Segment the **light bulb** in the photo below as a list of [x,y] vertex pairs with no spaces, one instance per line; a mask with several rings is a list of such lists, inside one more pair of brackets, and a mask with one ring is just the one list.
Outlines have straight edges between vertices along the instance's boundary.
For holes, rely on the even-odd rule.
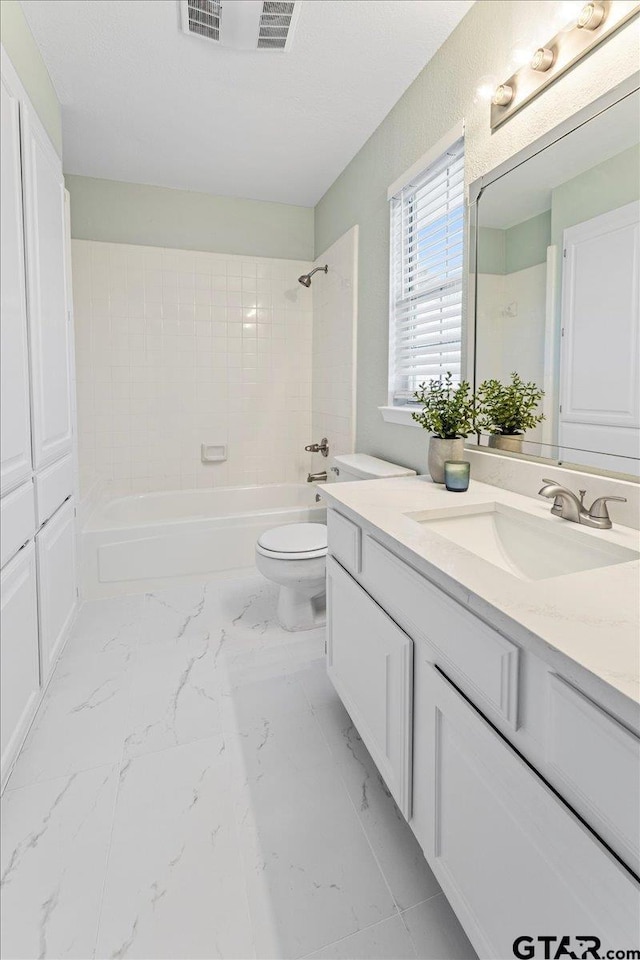
[[513,98],[514,92],[512,87],[507,84],[500,84],[495,90],[492,101],[494,105],[505,106],[509,104]]
[[579,14],[577,20],[577,27],[581,29],[594,30],[601,25],[605,17],[605,9],[602,3],[594,1],[585,4]]
[[536,71],[544,72],[550,69],[555,59],[555,54],[553,50],[545,47],[540,47],[535,52],[530,62],[530,68]]

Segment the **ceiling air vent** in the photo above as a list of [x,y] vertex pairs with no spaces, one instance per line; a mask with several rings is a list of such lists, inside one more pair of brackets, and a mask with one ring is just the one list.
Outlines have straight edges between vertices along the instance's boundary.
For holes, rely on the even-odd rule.
[[219,42],[220,36],[221,0],[187,0],[186,7],[186,25],[189,32]]
[[282,0],[266,0],[263,4],[260,18],[257,47],[261,49],[286,49],[288,38],[296,3]]
[[180,0],[182,19],[182,28],[185,33],[216,42],[223,46],[239,50],[286,51],[291,47],[293,31],[303,0]]

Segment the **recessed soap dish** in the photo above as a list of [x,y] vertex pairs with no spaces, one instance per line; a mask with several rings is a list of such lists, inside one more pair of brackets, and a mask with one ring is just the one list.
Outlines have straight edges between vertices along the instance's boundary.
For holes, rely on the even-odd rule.
[[201,461],[205,463],[226,461],[227,457],[227,444],[211,444],[201,443]]

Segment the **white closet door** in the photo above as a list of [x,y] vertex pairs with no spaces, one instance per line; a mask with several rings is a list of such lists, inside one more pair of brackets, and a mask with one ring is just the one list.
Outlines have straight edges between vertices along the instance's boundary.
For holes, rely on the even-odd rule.
[[3,72],[1,80],[1,121],[0,150],[1,182],[0,213],[1,227],[0,250],[1,304],[0,316],[1,400],[0,409],[1,417],[0,432],[1,448],[0,485],[2,496],[31,476],[31,448],[27,327],[22,208],[22,194],[20,144],[19,99],[12,94],[10,81]]
[[[561,408],[559,416],[559,446],[601,452],[592,465],[621,470],[633,470],[633,458],[640,458],[640,203],[636,201],[564,230],[564,244],[562,297]],[[571,460],[569,449],[563,454]]]
[[73,500],[68,500],[40,530],[36,536],[38,575],[38,600],[40,627],[40,662],[43,681],[47,678],[64,642],[76,608],[75,527]]
[[72,451],[71,384],[69,349],[69,325],[66,299],[65,270],[64,185],[61,162],[38,119],[30,108],[23,105],[21,114],[23,155],[23,174],[27,267],[27,283],[31,350],[33,458],[36,470]]
[[3,783],[28,727],[37,699],[39,688],[37,601],[36,596],[36,566],[34,544],[30,541],[1,572],[0,676],[1,690],[1,774]]

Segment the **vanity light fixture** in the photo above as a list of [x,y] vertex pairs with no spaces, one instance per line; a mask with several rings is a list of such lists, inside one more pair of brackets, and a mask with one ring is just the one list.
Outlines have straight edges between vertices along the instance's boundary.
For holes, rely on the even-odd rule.
[[526,64],[520,67],[501,84],[495,87],[491,102],[490,124],[492,132],[574,65],[589,52],[640,13],[640,3],[629,0],[589,0],[577,13],[573,13],[571,21],[550,40],[537,48]]
[[595,1],[589,2],[585,4],[580,13],[577,20],[577,28],[581,29],[594,30],[602,24],[606,16],[606,12],[603,3]]
[[539,47],[535,52],[530,62],[530,66],[532,70],[540,72],[545,72],[550,69],[554,62],[555,58],[555,51],[547,47]]

